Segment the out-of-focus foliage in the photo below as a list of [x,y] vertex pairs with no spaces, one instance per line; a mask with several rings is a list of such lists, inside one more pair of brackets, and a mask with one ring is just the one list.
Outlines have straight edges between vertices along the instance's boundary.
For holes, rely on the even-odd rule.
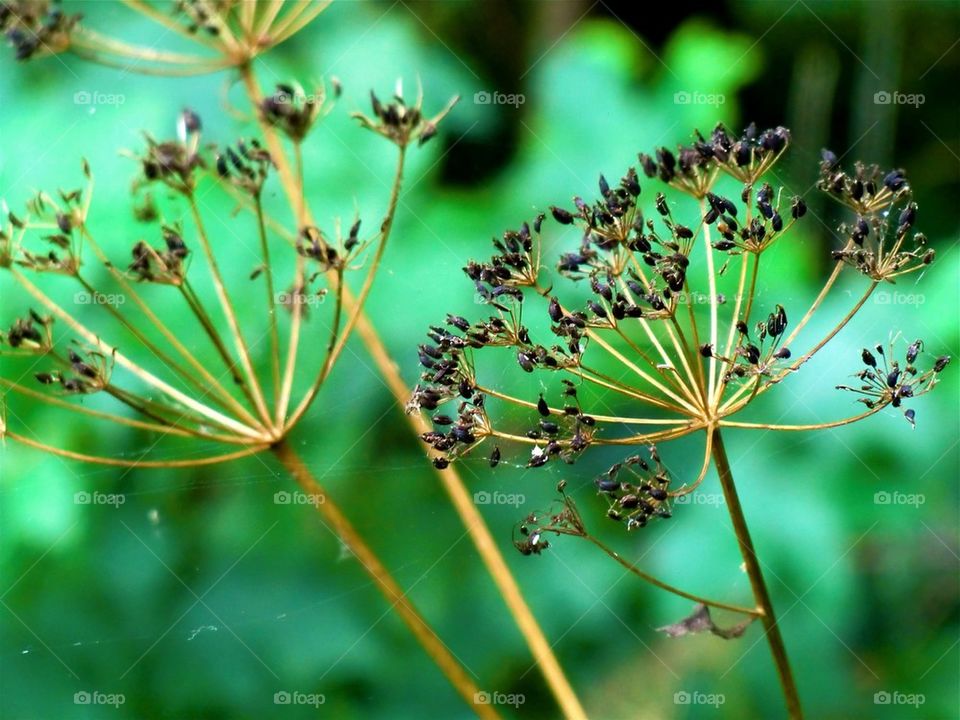
[[[936,354],[957,354],[957,151],[957,101],[946,68],[957,68],[955,7],[927,2],[910,22],[934,37],[920,69],[906,38],[889,46],[855,27],[868,6],[810,3],[810,17],[788,2],[730,3],[720,12],[695,14],[656,39],[602,11],[571,3],[533,4],[518,17],[492,12],[484,20],[533,38],[506,87],[488,79],[497,61],[470,47],[453,30],[461,5],[335,2],[304,35],[256,63],[262,82],[339,76],[345,93],[305,147],[307,188],[319,224],[383,210],[393,162],[379,139],[355,127],[348,112],[366,108],[369,88],[387,92],[400,75],[409,88],[422,79],[431,109],[456,92],[465,97],[447,122],[446,137],[412,156],[397,226],[368,310],[412,385],[417,379],[415,339],[444,312],[472,311],[473,297],[460,269],[468,258],[487,254],[489,239],[549,205],[592,193],[600,171],[617,178],[640,152],[688,139],[691,129],[749,121],[793,126],[795,143],[776,180],[801,194],[814,185],[819,146],[908,169],[937,262],[921,276],[883,289],[824,355],[763,400],[766,415],[801,424],[855,413],[850,397],[831,389],[856,370],[860,347],[886,341],[898,329]],[[0,717],[230,718],[315,717],[314,708],[275,705],[276,692],[323,693],[322,713],[335,717],[468,717],[461,703],[309,506],[275,504],[274,494],[291,486],[268,457],[197,471],[116,471],[67,462],[9,445],[0,453]],[[810,718],[953,718],[958,704],[958,425],[956,372],[947,372],[941,389],[917,403],[916,431],[892,410],[852,427],[812,434],[728,433],[734,469]],[[588,480],[615,456],[598,453],[571,468],[490,470],[480,459],[461,466],[474,490],[521,494],[522,505],[482,508],[592,717],[777,717],[782,703],[759,625],[734,642],[707,636],[668,639],[654,631],[688,614],[689,602],[647,588],[587,545],[560,538],[544,556],[524,558],[510,549],[511,528],[525,513],[548,505],[562,476],[581,507],[601,508]],[[525,695],[517,717],[552,717],[555,708],[497,594],[361,343],[353,341],[294,441],[457,655],[487,690]],[[96,68],[66,56],[17,67],[5,56],[0,77],[0,194],[14,206],[34,189],[79,186],[81,156],[88,159],[99,180],[91,223],[120,253],[138,233],[125,192],[135,168],[116,151],[141,144],[141,130],[168,136],[183,105],[200,112],[208,139],[226,143],[253,127],[223,110],[228,103],[244,108],[241,93],[222,76],[172,80]],[[697,592],[745,602],[750,590],[722,504],[710,501],[678,507],[673,519],[624,539],[618,527],[598,528],[602,537],[651,572]],[[840,208],[818,204],[813,218],[773,252],[761,296],[802,314],[827,263]],[[124,432],[92,438],[82,424],[52,426],[47,408],[18,406],[14,421],[57,444],[126,455],[140,450]],[[858,298],[864,280],[851,272],[804,335],[815,339]],[[697,470],[701,447],[674,446],[664,460],[678,478]],[[120,709],[74,704],[75,692],[124,693]],[[873,104],[879,91],[924,93],[920,107]],[[119,508],[76,504],[75,492],[123,493]],[[92,25],[128,22],[116,9],[82,3]],[[875,704],[875,693],[923,694],[920,708]],[[170,42],[157,27],[131,26],[128,33],[149,44]],[[22,308],[27,300],[4,282],[0,311]],[[523,94],[518,106],[481,103],[484,93]],[[498,166],[471,171],[478,147],[503,160]],[[696,695],[723,694],[722,706],[683,703]],[[283,195],[274,184],[267,204],[283,213]],[[719,487],[711,475],[702,497],[718,499]],[[915,133],[901,142],[895,124],[908,123]],[[843,102],[829,103],[836,88],[853,88]],[[229,225],[230,204],[211,200]],[[238,253],[232,270],[242,275],[249,265]],[[802,50],[788,66],[787,41]],[[914,505],[882,501],[914,495]],[[114,102],[83,104],[97,94]]]

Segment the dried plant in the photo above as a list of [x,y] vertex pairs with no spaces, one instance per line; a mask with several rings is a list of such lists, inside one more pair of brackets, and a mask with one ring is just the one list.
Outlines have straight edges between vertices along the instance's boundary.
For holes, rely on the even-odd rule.
[[[783,431],[823,430],[860,421],[889,407],[900,408],[933,388],[950,357],[927,357],[920,340],[863,350],[857,384],[837,386],[859,395],[866,410],[850,417],[805,426],[734,420],[761,395],[795,374],[851,321],[878,285],[921,270],[935,259],[923,235],[913,231],[918,207],[904,172],[857,164],[852,173],[842,170],[834,153],[823,151],[819,187],[854,213],[839,231],[845,245],[833,252],[835,267],[813,303],[792,326],[784,303],[761,307],[756,288],[762,260],[808,211],[802,197],[787,198],[762,179],[790,146],[790,132],[781,127],[760,132],[753,124],[737,137],[721,126],[674,153],[665,148],[639,156],[640,172],[631,166],[616,186],[599,177],[599,197],[592,203],[575,196],[572,208],[550,207],[553,221],[576,230],[573,246],[556,261],[554,274],[544,269],[545,213],[494,240],[495,254],[487,261],[470,261],[463,270],[492,314],[474,321],[453,314],[429,330],[429,342],[419,345],[422,379],[407,406],[411,412],[430,411],[434,427],[421,437],[431,447],[434,466],[443,469],[484,446],[491,468],[502,463],[506,444],[527,448],[520,465],[532,468],[573,462],[594,446],[644,446],[594,479],[594,488],[605,501],[605,516],[631,531],[672,516],[671,504],[697,490],[714,464],[755,597],[753,607],[741,607],[687,593],[641,571],[593,536],[561,483],[562,503],[555,509],[526,517],[514,542],[522,554],[540,555],[555,534],[585,538],[646,582],[699,603],[694,615],[663,630],[672,635],[708,630],[723,637],[738,637],[752,620],[760,619],[774,659],[790,717],[803,716],[782,636],[738,496],[723,438],[725,428]],[[796,351],[796,341],[848,265],[868,278],[866,289],[847,314],[813,346]],[[662,443],[703,432],[703,460],[699,473],[678,483],[660,460]],[[712,625],[707,606],[743,613],[748,620],[731,632]],[[669,186],[643,208],[640,174]],[[504,377],[503,362],[489,364],[494,348],[507,355],[517,377]],[[735,294],[725,296],[718,291],[729,267],[734,269]],[[723,176],[733,178],[733,198],[717,189]],[[619,414],[600,412],[615,403],[630,410]],[[903,409],[907,422],[916,423],[914,409]]]
[[[0,276],[18,284],[33,300],[0,336],[4,372],[0,380],[0,410],[8,396],[18,395],[92,423],[111,423],[141,431],[147,451],[135,458],[112,457],[53,445],[24,431],[12,411],[0,414],[0,438],[73,460],[137,468],[181,468],[220,464],[244,456],[272,452],[306,493],[323,499],[313,503],[471,708],[481,717],[499,717],[496,709],[482,701],[472,678],[413,606],[390,574],[287,441],[316,399],[354,330],[363,338],[394,397],[402,405],[410,393],[363,310],[394,224],[408,147],[428,142],[457,99],[429,118],[422,110],[422,96],[408,103],[400,85],[387,102],[372,94],[372,115],[354,113],[361,126],[386,138],[397,150],[396,170],[383,216],[372,233],[359,217],[331,230],[315,223],[304,188],[301,150],[313,126],[333,105],[322,87],[308,94],[295,82],[281,84],[265,97],[252,70],[255,58],[299,32],[327,6],[327,2],[199,0],[164,3],[124,0],[125,7],[198,45],[198,56],[143,47],[96,31],[47,0],[0,1],[0,26],[19,61],[68,52],[94,62],[152,75],[192,75],[231,69],[244,84],[261,136],[218,146],[203,144],[201,119],[189,109],[180,114],[177,137],[166,141],[147,136],[143,149],[131,155],[139,168],[131,208],[148,229],[144,238],[121,244],[97,223],[91,168],[83,162],[84,188],[37,193],[22,211],[5,208],[0,238]],[[460,477],[447,471],[440,479],[566,717],[586,716]],[[248,237],[261,251],[245,287],[230,286],[220,267],[232,241],[214,230],[203,196],[219,187],[245,213],[234,222],[237,236]],[[279,180],[290,204],[290,220],[268,216],[262,201],[264,185]],[[233,299],[259,285],[262,317],[244,327]],[[97,324],[55,296],[69,282],[96,308]],[[204,337],[221,365],[217,368],[192,349]],[[173,438],[178,457],[157,458],[154,449]],[[282,277],[277,256],[294,257],[293,277]],[[416,435],[428,428],[420,417],[408,418]],[[348,286],[348,276],[363,276],[356,294]],[[154,198],[153,188],[163,189],[163,207]],[[310,353],[301,347],[309,332]]]

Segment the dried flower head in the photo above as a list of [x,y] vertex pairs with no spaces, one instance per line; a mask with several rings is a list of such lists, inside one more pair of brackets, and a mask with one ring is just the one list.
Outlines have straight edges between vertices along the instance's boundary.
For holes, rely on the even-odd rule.
[[58,1],[42,0],[4,0],[0,5],[0,30],[14,49],[16,60],[23,61],[40,56],[60,53],[70,48],[71,34],[81,18],[79,14],[68,15],[63,12]]
[[[544,279],[541,236],[546,218],[543,214],[494,240],[495,253],[489,260],[468,262],[464,269],[480,301],[495,312],[476,321],[448,314],[444,325],[432,326],[418,353],[424,372],[409,404],[410,411],[430,410],[435,428],[422,437],[436,454],[434,463],[442,467],[470,453],[487,440],[496,441],[490,464],[499,464],[505,441],[527,446],[525,466],[541,468],[556,458],[571,463],[591,445],[650,445],[704,430],[708,438],[704,464],[698,476],[674,489],[656,456],[657,469],[628,483],[617,475],[645,468],[646,462],[634,454],[599,478],[597,488],[609,498],[608,516],[633,529],[652,517],[669,515],[669,498],[687,494],[700,484],[709,466],[711,436],[720,426],[792,428],[739,422],[731,419],[760,395],[796,372],[849,321],[850,315],[809,351],[796,355],[793,342],[819,306],[819,301],[791,328],[785,304],[773,304],[763,316],[755,291],[761,259],[806,213],[806,202],[797,196],[788,201],[761,177],[789,147],[790,133],[783,127],[760,131],[752,125],[738,138],[718,125],[707,142],[698,132],[691,146],[639,157],[645,174],[697,199],[698,208],[685,208],[656,191],[646,218],[637,170],[630,167],[615,186],[600,176],[597,199],[591,203],[575,196],[572,210],[553,205],[549,215],[558,225],[578,228],[576,249],[560,253],[554,278]],[[869,268],[869,294],[880,280],[890,280],[923,264],[923,256],[901,248],[915,221],[916,208],[902,172],[888,173],[893,190],[878,191],[868,179],[879,172],[857,167],[871,202],[870,228],[833,256],[840,263],[822,293],[829,292],[843,263]],[[487,381],[481,360],[495,350],[510,352],[522,374],[538,374],[533,396],[516,395]],[[935,372],[888,387],[888,376],[869,402],[868,415],[933,387]],[[732,262],[739,265],[739,287],[732,303],[717,293],[718,277]],[[621,397],[635,412],[617,416],[598,412],[602,392]],[[722,196],[712,187],[722,172],[745,183],[739,197]],[[897,218],[894,243],[884,243],[889,213],[879,213],[896,202],[907,203]],[[690,285],[704,270],[697,247],[705,254],[706,285],[700,293]],[[854,226],[842,226],[849,235],[860,231],[862,215]],[[520,411],[506,416],[503,410],[511,405]],[[623,369],[615,374],[607,368],[611,362]],[[644,430],[623,435],[623,428]]]
[[439,122],[445,117],[459,100],[459,96],[452,98],[442,110],[431,118],[425,118],[422,112],[423,97],[422,88],[418,86],[417,100],[411,107],[404,101],[402,82],[398,79],[393,97],[389,102],[383,103],[372,90],[371,98],[373,117],[369,117],[359,112],[352,113],[354,117],[365,127],[388,139],[400,147],[405,147],[416,140],[421,146],[436,134]]

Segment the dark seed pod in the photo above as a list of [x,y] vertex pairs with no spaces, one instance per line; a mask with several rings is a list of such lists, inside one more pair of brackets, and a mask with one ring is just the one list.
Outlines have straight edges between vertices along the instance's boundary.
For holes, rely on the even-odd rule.
[[801,197],[797,196],[793,198],[791,205],[791,214],[794,219],[798,219],[806,215],[807,207],[805,202]]
[[877,367],[877,362],[875,356],[867,349],[865,347],[862,351],[862,359],[865,364],[871,367]]
[[922,348],[922,341],[918,339],[909,346],[906,355],[906,359],[908,363],[912,364],[916,359],[918,355]]
[[450,463],[448,459],[442,456],[434,457],[432,462],[435,468],[442,470],[448,467]]
[[489,459],[489,466],[494,469],[499,464],[501,457],[501,452],[499,447],[495,446],[491,452]]
[[572,224],[574,221],[574,216],[568,211],[562,208],[555,206],[551,206],[550,210],[555,220],[560,223],[566,225]]
[[548,312],[550,317],[553,322],[559,322],[563,317],[563,313],[557,298],[551,298],[548,308]]
[[546,417],[550,415],[550,411],[547,403],[542,395],[540,395],[537,405],[537,409],[541,416]]

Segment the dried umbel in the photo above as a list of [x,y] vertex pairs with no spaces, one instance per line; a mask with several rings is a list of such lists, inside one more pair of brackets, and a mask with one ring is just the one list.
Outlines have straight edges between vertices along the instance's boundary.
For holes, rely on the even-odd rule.
[[[797,372],[851,320],[878,285],[923,268],[935,258],[922,235],[912,234],[918,210],[904,172],[857,165],[852,176],[839,169],[834,155],[825,150],[819,187],[856,213],[839,228],[845,245],[833,251],[834,269],[813,304],[805,311],[757,297],[762,261],[808,212],[803,197],[789,198],[762,178],[790,145],[790,132],[782,127],[761,131],[751,124],[738,138],[719,125],[707,139],[697,132],[692,145],[638,156],[643,175],[670,186],[662,191],[642,192],[638,170],[629,167],[617,184],[600,177],[598,197],[591,201],[575,197],[571,208],[558,206],[494,240],[495,253],[489,260],[468,262],[463,270],[492,314],[472,320],[452,314],[430,329],[418,352],[424,371],[408,405],[410,412],[429,411],[435,428],[422,436],[440,469],[491,444],[490,466],[499,466],[509,444],[527,449],[520,461],[530,468],[573,462],[593,446],[648,446],[649,459],[634,452],[595,480],[596,491],[607,500],[606,516],[632,530],[672,515],[671,501],[696,491],[715,462],[754,591],[757,615],[763,620],[791,712],[799,716],[799,703],[780,635],[736,493],[721,434],[723,428],[793,431],[831,428],[862,420],[887,408],[900,408],[911,425],[917,420],[910,402],[933,389],[949,357],[925,359],[921,340],[909,344],[903,364],[892,359],[902,340],[895,338],[886,353],[878,346],[881,363],[865,350],[859,387],[841,386],[861,395],[867,411],[847,418],[808,425],[786,425],[733,419],[763,394]],[[807,347],[796,341],[848,265],[870,280],[862,296],[823,338]],[[701,431],[706,439],[701,471],[678,482],[665,471],[659,456],[668,442]],[[576,227],[572,248],[559,254],[553,274],[544,268],[542,234]],[[540,554],[548,525],[529,530],[517,547],[526,554]],[[720,191],[717,180],[725,174],[742,184],[732,196]],[[736,284],[732,295],[717,291],[729,270]],[[503,376],[504,361],[518,370],[514,380]],[[611,404],[626,411],[611,415]],[[487,363],[496,351],[501,362]]]
[[61,53],[69,47],[71,34],[81,19],[81,15],[68,15],[64,13],[57,2],[46,0],[4,0],[0,5],[0,31],[14,49],[16,59],[22,61],[38,56]]
[[[124,0],[121,5],[162,28],[161,38],[179,36],[195,46],[197,54],[140,45],[98,31],[41,0],[0,0],[0,24],[21,60],[64,50],[98,63],[148,75],[194,75],[229,70],[240,78],[262,135],[212,150],[200,145],[201,119],[187,110],[181,115],[176,140],[151,139],[136,157],[141,169],[131,206],[136,220],[149,226],[129,242],[130,256],[113,260],[97,242],[89,218],[92,177],[85,166],[88,188],[59,195],[59,208],[45,196],[27,214],[7,212],[0,226],[0,266],[32,295],[36,308],[0,334],[0,354],[51,365],[35,376],[39,387],[0,378],[0,436],[73,459],[144,468],[211,464],[270,450],[305,492],[326,498],[315,506],[470,708],[483,719],[499,716],[492,706],[476,702],[479,692],[472,677],[413,606],[397,582],[313,476],[286,439],[311,406],[355,328],[395,399],[402,404],[409,393],[395,363],[363,312],[394,221],[409,144],[430,141],[457,98],[435,115],[424,115],[422,93],[408,103],[399,84],[387,103],[372,92],[373,115],[355,114],[360,123],[397,147],[397,164],[386,209],[375,232],[363,232],[358,216],[341,226],[315,220],[303,176],[303,147],[317,123],[331,108],[322,87],[307,95],[295,81],[281,83],[266,97],[254,73],[254,58],[298,33],[329,5],[329,0]],[[189,456],[173,459],[109,458],[51,446],[6,424],[5,400],[15,394],[98,420],[199,444]],[[586,716],[549,643],[518,588],[485,523],[454,470],[438,476],[514,619],[564,716],[578,719]],[[247,276],[251,289],[261,284],[266,300],[266,354],[260,350],[261,336],[241,327],[217,261],[235,246],[207,227],[202,196],[215,181],[251,214],[253,228],[236,232],[259,243],[261,261]],[[91,305],[115,327],[100,335],[31,281],[36,272],[53,273],[80,283]],[[292,211],[292,223],[267,216],[260,198],[271,177],[278,179]],[[277,287],[271,258],[279,250],[294,255],[294,276]],[[108,295],[92,284],[87,268],[99,263],[119,291]],[[187,346],[206,337],[222,363],[201,361]],[[205,265],[214,296],[204,298],[191,282]],[[57,350],[51,325],[56,321],[59,335],[74,336],[67,352]],[[368,269],[356,294],[345,283],[362,266]],[[298,366],[314,364],[313,381],[303,388]],[[301,351],[306,331],[322,322],[323,332],[309,334],[311,354]],[[211,443],[241,448],[231,452],[207,456]],[[427,429],[422,417],[406,418],[416,435]],[[148,285],[145,296],[166,293],[163,304],[147,300],[136,291]],[[158,199],[172,195],[178,200],[174,211]],[[120,324],[122,333],[115,347],[106,343]],[[181,324],[193,318],[201,327],[188,333]],[[339,83],[331,78],[332,96],[339,96]],[[146,365],[155,361],[161,366],[156,375]],[[172,321],[161,316],[178,307]]]
[[[782,128],[760,132],[752,127],[735,140],[721,126],[706,143],[700,135],[692,147],[679,149],[680,162],[665,148],[657,152],[658,162],[641,154],[647,172],[699,200],[699,210],[693,217],[659,191],[652,199],[650,217],[641,210],[641,191],[636,170],[631,167],[615,187],[601,176],[598,198],[591,203],[575,197],[573,210],[552,206],[550,215],[560,224],[577,226],[581,239],[575,251],[561,253],[553,280],[541,265],[541,237],[546,219],[544,215],[493,242],[497,253],[487,261],[468,263],[464,269],[479,299],[496,312],[475,322],[449,314],[444,324],[432,327],[418,353],[426,370],[411,402],[411,409],[443,410],[428,441],[449,463],[486,441],[514,441],[531,446],[530,466],[544,465],[553,457],[570,462],[590,444],[648,444],[734,423],[729,419],[766,391],[799,369],[851,319],[847,317],[819,343],[798,354],[794,341],[857,248],[888,225],[889,206],[905,201],[895,235],[902,239],[914,224],[917,206],[900,171],[887,174],[897,191],[884,194],[866,180],[867,193],[877,201],[858,209],[857,225],[873,223],[874,229],[860,238],[850,234],[846,248],[833,252],[838,265],[817,302],[791,330],[786,306],[776,303],[762,316],[755,290],[762,257],[807,213],[802,197],[787,199],[759,178],[788,145],[790,133]],[[520,370],[542,376],[533,397],[513,397],[483,382],[480,360],[492,347],[511,351]],[[635,407],[677,417],[609,416],[584,407],[583,388],[622,395]],[[877,284],[918,268],[904,260],[872,263],[867,296]],[[504,429],[491,408],[497,403],[526,408],[532,421],[516,432]],[[716,292],[718,278],[733,263],[738,264],[740,281],[732,303]],[[748,182],[738,197],[725,197],[712,190],[720,172]],[[629,384],[602,371],[604,361],[621,365],[636,381]],[[935,385],[936,371],[906,382],[920,394]],[[640,425],[663,426],[656,431],[618,437],[618,428]],[[910,396],[908,389],[895,398],[881,395],[870,409],[876,411]],[[872,258],[902,257],[897,242],[886,252],[880,239]],[[699,290],[692,287],[706,264],[706,286]],[[671,491],[673,496],[688,493],[700,480]],[[447,402],[458,405],[456,414],[439,407]],[[705,246],[705,264],[693,251]]]
[[193,75],[240,67],[301,31],[329,5],[329,0],[284,3],[272,0],[182,0],[164,3],[151,0],[126,0],[122,5],[197,46],[201,54],[188,54],[142,46],[103,34],[84,23],[81,15],[64,13],[58,0],[3,0],[0,4],[0,30],[13,48],[17,61],[66,52],[100,63],[120,67],[127,71],[172,75]]

